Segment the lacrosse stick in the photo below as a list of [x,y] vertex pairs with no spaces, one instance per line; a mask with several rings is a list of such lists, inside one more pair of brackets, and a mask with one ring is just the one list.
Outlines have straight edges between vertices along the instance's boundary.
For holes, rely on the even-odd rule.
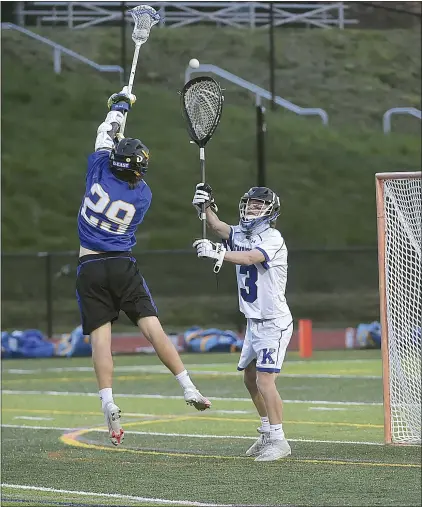
[[[205,184],[205,146],[214,133],[220,121],[224,98],[222,91],[219,85],[213,78],[206,76],[201,76],[193,79],[186,83],[181,91],[182,107],[182,113],[187,123],[187,127],[191,140],[199,146],[199,152],[201,176],[201,182]],[[205,204],[202,204],[200,218],[202,222],[202,239],[206,239],[206,221]]]
[[[134,28],[132,34],[132,39],[135,43],[135,47],[129,80],[127,89],[129,95],[132,91],[140,47],[148,40],[151,28],[154,25],[160,20],[160,17],[156,10],[149,6],[145,5],[140,5],[128,11],[132,15],[134,22]],[[123,138],[124,131],[127,117],[127,113],[122,122],[120,129],[120,133]]]

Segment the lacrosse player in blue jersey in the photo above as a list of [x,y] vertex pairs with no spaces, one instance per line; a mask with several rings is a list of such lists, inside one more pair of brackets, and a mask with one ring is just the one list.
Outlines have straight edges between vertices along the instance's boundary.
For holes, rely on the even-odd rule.
[[255,457],[255,461],[272,461],[291,455],[291,449],[285,437],[282,425],[282,401],[278,392],[275,381],[281,369],[293,329],[293,320],[284,295],[287,281],[287,250],[285,242],[279,231],[275,229],[275,224],[280,212],[280,198],[268,187],[253,187],[241,198],[239,206],[240,216],[239,225],[231,226],[220,220],[216,214],[218,210],[213,197],[211,187],[206,184],[198,184],[193,200],[193,204],[199,212],[205,203],[207,224],[213,232],[223,240],[223,244],[212,242],[206,239],[195,241],[194,246],[199,257],[213,259],[219,267],[225,261],[235,264],[237,278],[240,309],[247,319],[247,328],[237,370],[244,371],[244,383],[261,418],[261,424],[257,431],[261,434],[256,442],[246,451],[246,455]]
[[89,156],[86,179],[86,187],[78,217],[80,248],[76,287],[84,334],[91,336],[93,362],[99,388],[99,393],[112,444],[119,445],[125,436],[120,424],[120,409],[114,402],[112,391],[113,361],[111,351],[111,328],[121,309],[151,343],[163,364],[172,372],[183,389],[185,401],[200,411],[211,407],[209,400],[203,397],[192,382],[174,346],[163,330],[157,316],[157,310],[146,283],[138,269],[136,261],[131,251],[136,243],[135,235],[138,225],[142,222],[151,203],[152,192],[144,180],[149,160],[149,150],[139,139],[125,138],[118,134],[124,115],[128,113],[137,98],[124,89],[108,99],[109,111],[105,120],[98,128],[94,152]]

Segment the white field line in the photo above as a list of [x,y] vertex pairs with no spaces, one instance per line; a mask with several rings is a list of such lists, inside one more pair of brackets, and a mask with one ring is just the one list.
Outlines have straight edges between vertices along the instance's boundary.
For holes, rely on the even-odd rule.
[[[253,411],[243,410],[213,410],[213,414],[247,414],[254,413]],[[137,413],[133,413],[124,411],[124,416],[127,417],[145,417],[158,418],[162,416],[159,414]]]
[[[67,396],[90,397],[98,397],[98,393],[60,391],[20,390],[3,390],[0,392],[4,395],[32,395],[55,396]],[[339,401],[309,400],[283,400],[284,403],[299,404],[328,405],[359,406],[383,406],[382,402],[369,402]],[[184,399],[183,396],[171,395],[141,394],[116,394],[116,397],[121,398],[152,399],[175,399],[180,400]],[[251,402],[251,398],[219,397],[210,397],[211,400],[233,402]]]
[[[74,371],[85,372],[89,372],[93,371],[93,368],[89,366],[82,366],[80,367],[56,367],[33,369],[17,369],[15,368],[3,369],[3,372],[14,374],[29,374],[43,372],[70,372]],[[314,361],[312,360],[306,361],[302,360],[294,361],[284,361],[284,364],[315,364],[313,363],[322,364],[332,364],[345,362],[362,363],[367,363],[376,361],[376,359],[341,359],[337,360],[318,360]],[[128,366],[116,366],[115,371],[127,372],[132,371],[142,371],[143,368],[149,368],[153,369],[164,368],[160,365],[152,365],[146,366],[136,365]],[[205,367],[210,368],[223,366],[236,367],[236,363],[200,363],[188,364],[186,365],[188,370],[192,368],[197,368],[201,369]]]
[[[55,430],[67,432],[72,432],[82,428],[59,427],[51,426],[36,426],[8,424],[1,424],[2,429],[3,428],[25,429],[40,430]],[[104,431],[106,431],[105,428]],[[127,433],[126,430],[125,433]]]
[[[383,377],[376,375],[364,375],[320,374],[308,374],[280,373],[279,377],[294,378],[315,378],[338,379],[342,378],[349,379],[369,379],[378,380]],[[47,372],[55,372],[59,373],[68,372],[93,372],[93,367],[64,367],[62,368],[50,368],[33,370],[19,369],[13,369],[5,370],[5,372],[15,374],[29,374]],[[169,370],[159,365],[153,366],[123,366],[115,368],[114,372],[135,372],[153,374],[167,374]],[[235,376],[240,376],[242,372],[234,371],[228,371],[195,369],[188,368],[189,372],[195,375]],[[235,365],[230,363],[229,365],[234,369]],[[202,367],[199,364],[194,367]],[[209,365],[201,365],[203,366],[211,366]]]
[[[227,435],[199,434],[171,433],[138,431],[129,430],[124,434],[143,435],[155,436],[176,437],[197,438],[202,439],[206,438],[213,439],[235,439],[256,440],[257,436]],[[289,439],[289,441],[294,442],[320,443],[341,444],[349,444],[372,445],[378,446],[384,444],[375,442],[355,441],[318,440],[310,439]],[[79,428],[65,428],[42,426],[28,426],[24,425],[2,424],[1,427],[6,428],[42,430],[76,431]],[[93,432],[109,432],[106,428],[102,429],[97,427],[92,429]]]
[[230,507],[231,504],[223,504],[205,503],[183,500],[172,500],[147,497],[142,497],[119,494],[111,493],[99,493],[80,491],[65,490],[43,487],[2,483],[0,487],[5,488],[23,490],[28,490],[61,494],[90,497],[94,497],[111,498],[136,502],[155,503],[161,504],[178,505],[205,507]]
[[50,417],[45,417],[27,416],[15,416],[14,419],[19,419],[30,420],[39,421],[43,420],[50,421],[55,419]]
[[308,410],[325,411],[342,411],[346,410],[346,408],[334,407],[308,407]]

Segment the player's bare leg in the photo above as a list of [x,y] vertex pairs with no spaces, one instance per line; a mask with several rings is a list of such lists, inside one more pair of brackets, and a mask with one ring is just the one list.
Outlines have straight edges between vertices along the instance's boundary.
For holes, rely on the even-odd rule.
[[259,437],[246,452],[246,456],[257,456],[262,450],[269,438],[270,432],[270,425],[264,400],[257,387],[256,366],[255,361],[253,361],[244,369],[244,383],[248,391],[261,419],[261,424],[257,431],[261,434]]
[[245,368],[244,373],[244,383],[259,414],[261,418],[268,418],[267,410],[265,404],[264,400],[257,386],[256,365],[254,361]]
[[275,383],[278,374],[258,371],[256,375],[257,388],[258,388],[264,401],[268,416],[270,425],[278,425],[282,424],[283,404]]
[[175,377],[184,391],[184,398],[187,404],[194,406],[198,410],[204,410],[211,407],[211,402],[200,393],[192,382],[180,357],[176,349],[171,341],[164,331],[158,318],[153,315],[148,317],[144,317],[138,320],[138,326],[143,334],[152,345],[161,361],[171,372]]
[[257,373],[257,386],[264,400],[267,411],[270,424],[270,432],[269,439],[261,452],[256,459],[256,461],[273,461],[287,456],[291,454],[291,449],[284,435],[282,424],[283,406],[282,401],[276,386],[276,382],[277,374],[259,371]]
[[111,348],[111,323],[107,323],[93,331],[91,334],[92,356],[94,368],[96,374],[102,406],[106,422],[108,426],[110,438],[113,444],[117,445],[121,444],[124,438],[124,432],[120,424],[120,416],[121,412],[118,406],[114,403],[112,391],[113,363]]

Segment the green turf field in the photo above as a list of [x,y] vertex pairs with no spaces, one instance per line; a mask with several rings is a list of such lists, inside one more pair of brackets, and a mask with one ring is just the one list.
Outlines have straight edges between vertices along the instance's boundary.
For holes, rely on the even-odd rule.
[[256,437],[257,419],[242,383],[242,377],[236,370],[237,354],[184,355],[184,359],[197,385],[213,402],[212,410],[200,414],[183,403],[179,386],[153,356],[116,356],[115,397],[123,412],[126,434],[124,445],[116,449],[108,442],[89,358],[47,360],[3,361],[2,388],[2,505],[215,505],[308,505],[312,506],[421,505],[421,462],[420,447],[392,447],[383,445],[383,419],[380,351],[316,352],[312,360],[300,361],[296,353],[289,353],[279,383],[280,392],[285,400],[284,428],[292,447],[292,458],[272,463],[258,463],[242,455]]

